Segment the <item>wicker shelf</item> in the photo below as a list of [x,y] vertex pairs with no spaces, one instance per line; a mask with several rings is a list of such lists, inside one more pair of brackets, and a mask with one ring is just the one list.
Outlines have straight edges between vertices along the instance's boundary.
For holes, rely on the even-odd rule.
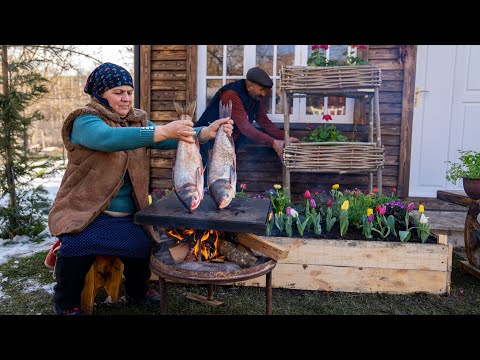
[[[378,91],[381,81],[381,72],[377,65],[361,65],[359,66],[319,67],[307,66],[283,66],[280,72],[281,80],[281,90],[283,94],[284,124],[285,133],[284,170],[284,185],[290,198],[290,172],[336,173],[340,174],[355,173],[369,173],[369,191],[373,191],[373,173],[377,171],[377,185],[381,195],[382,189],[382,170],[384,166],[384,148],[381,142],[381,134]],[[357,98],[366,102],[369,107],[369,142],[329,142],[307,143],[289,143],[290,112],[288,106],[290,98],[297,97],[320,96],[343,96]],[[375,142],[373,138],[374,126],[376,137]]]

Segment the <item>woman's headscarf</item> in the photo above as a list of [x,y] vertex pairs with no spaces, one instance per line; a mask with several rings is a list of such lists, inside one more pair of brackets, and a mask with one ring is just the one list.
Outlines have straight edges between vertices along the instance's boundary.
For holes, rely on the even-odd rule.
[[88,78],[84,88],[84,92],[96,98],[104,104],[104,105],[109,106],[108,101],[100,96],[104,93],[104,92],[115,87],[126,85],[133,86],[133,80],[131,75],[128,70],[118,65],[108,62],[98,66],[97,68],[92,71]]

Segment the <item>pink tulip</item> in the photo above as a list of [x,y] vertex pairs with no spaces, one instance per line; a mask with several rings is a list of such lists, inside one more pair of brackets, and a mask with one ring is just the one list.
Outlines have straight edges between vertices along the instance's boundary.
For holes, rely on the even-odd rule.
[[310,207],[315,208],[316,208],[316,203],[314,199],[312,197],[310,200]]
[[327,208],[328,207],[331,207],[332,205],[332,200],[330,199],[328,199],[326,203]]
[[286,214],[289,216],[291,216],[291,210],[292,210],[290,206],[286,208]]
[[407,209],[408,211],[412,211],[414,208],[414,203],[412,202],[408,204]]
[[306,199],[310,199],[311,197],[310,191],[308,190],[306,190],[304,196]]

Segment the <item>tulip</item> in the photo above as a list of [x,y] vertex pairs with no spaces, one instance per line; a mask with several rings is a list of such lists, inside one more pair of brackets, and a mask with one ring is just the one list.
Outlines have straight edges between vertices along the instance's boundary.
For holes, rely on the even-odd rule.
[[316,203],[314,199],[312,197],[309,202],[310,202],[310,207],[312,208],[316,208]]
[[422,204],[419,205],[419,211],[418,209],[419,213],[423,213],[424,211],[424,205]]
[[310,199],[311,197],[310,191],[308,190],[306,190],[304,196],[306,199]]

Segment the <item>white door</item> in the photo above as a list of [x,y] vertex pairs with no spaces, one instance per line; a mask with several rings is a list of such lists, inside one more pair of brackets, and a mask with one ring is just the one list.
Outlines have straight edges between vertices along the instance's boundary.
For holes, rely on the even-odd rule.
[[417,49],[416,84],[416,100],[413,121],[409,197],[436,197],[437,190],[453,190],[462,189],[461,180],[455,185],[449,182],[445,178],[448,167],[447,161],[457,162],[458,158],[458,150],[480,150],[480,45],[419,45]]

